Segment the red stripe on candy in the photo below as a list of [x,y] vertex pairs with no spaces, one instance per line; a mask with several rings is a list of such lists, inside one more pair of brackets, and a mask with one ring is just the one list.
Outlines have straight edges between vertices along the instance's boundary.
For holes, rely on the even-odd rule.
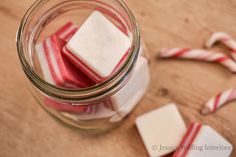
[[230,52],[236,54],[236,49],[234,50],[233,50]]
[[68,31],[68,35],[67,33],[65,37],[64,37],[66,41],[69,41],[73,35],[77,32],[77,28],[72,29],[69,33]]
[[222,42],[225,42],[231,39],[228,35],[228,37],[225,36],[220,39]]
[[180,144],[173,156],[174,157],[185,157],[189,150],[192,144],[199,132],[202,126],[202,124],[198,123],[192,123],[184,137],[180,143]]
[[[76,56],[67,49],[66,46],[63,48],[63,52],[67,58],[79,68],[93,80],[97,83],[103,82],[102,81],[107,78],[103,78],[96,73],[88,66],[84,63]],[[112,72],[111,75],[115,73],[120,67],[121,69],[121,67],[127,58],[129,53],[127,53],[131,50],[129,49],[128,49],[124,56],[121,59],[117,65]]]
[[221,95],[221,93],[219,93],[215,98],[213,107],[213,111],[214,113],[217,109]]
[[92,106],[82,105],[78,106],[80,105],[75,106],[77,105],[72,105],[72,103],[65,103],[54,100],[47,97],[45,97],[44,100],[44,104],[47,106],[55,109],[61,111],[73,112],[78,113],[89,113],[91,109],[90,108],[94,107]]
[[216,62],[223,62],[229,58],[225,56],[223,57],[219,57],[221,58],[216,59]]
[[86,74],[97,83],[98,83],[104,78],[102,78],[99,76],[91,69],[85,64],[77,57],[64,47],[63,50],[63,52],[68,59],[73,63],[75,63],[73,64],[82,70],[80,71],[82,71]]
[[183,49],[182,49],[176,52],[173,57],[177,57],[176,58],[181,56],[190,50],[189,48],[185,48]]
[[61,83],[63,82],[62,78],[56,74],[55,69],[52,67],[54,67],[50,56],[50,52],[48,47],[46,43],[47,40],[43,42],[43,46],[45,54],[49,67],[49,69],[52,75],[52,77],[54,80],[56,84],[61,85],[62,85]]
[[66,24],[58,30],[55,34],[56,36],[60,36],[62,34],[67,30],[69,29],[67,28],[69,28],[74,25],[73,24],[72,22],[69,22]]
[[[62,58],[60,55],[60,51],[59,46],[57,42],[58,42],[55,36],[53,36],[48,39],[49,41],[49,43],[51,46],[53,54],[54,57],[56,62],[57,62],[58,67],[61,74],[61,76],[62,76],[66,75],[64,74],[65,70],[61,68],[63,67],[63,61],[61,60]],[[65,81],[63,77],[62,78],[61,82],[62,81],[63,82]]]

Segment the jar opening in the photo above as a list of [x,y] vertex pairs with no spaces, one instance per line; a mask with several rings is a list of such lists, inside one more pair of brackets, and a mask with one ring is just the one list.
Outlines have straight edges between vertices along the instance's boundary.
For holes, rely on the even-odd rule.
[[[22,20],[17,33],[17,44],[18,54],[24,71],[27,77],[34,86],[39,90],[45,94],[59,99],[80,101],[97,99],[102,98],[111,94],[117,91],[124,86],[130,75],[137,60],[139,54],[140,44],[140,37],[139,30],[137,24],[133,15],[127,6],[120,0],[92,0],[94,1],[86,0],[66,0],[68,1],[60,0],[38,0],[32,5],[26,13]],[[41,77],[40,77],[35,69],[34,64],[35,61],[32,56],[34,55],[34,45],[40,38],[41,31],[52,21],[62,15],[66,14],[70,11],[83,10],[81,9],[86,9],[95,10],[99,11],[105,14],[109,14],[114,21],[116,21],[119,26],[124,28],[124,30],[131,38],[131,42],[130,51],[122,66],[108,79],[100,83],[90,87],[86,88],[76,89],[72,89],[64,88],[52,85],[47,82]]]

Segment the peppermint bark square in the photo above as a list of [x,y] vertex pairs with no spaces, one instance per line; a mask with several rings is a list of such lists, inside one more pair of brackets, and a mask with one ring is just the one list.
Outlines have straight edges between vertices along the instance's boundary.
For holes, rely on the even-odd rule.
[[109,121],[115,122],[119,121],[123,118],[134,109],[146,91],[148,87],[150,80],[148,66],[148,60],[140,55],[130,78],[125,86],[112,96],[111,97],[110,101],[111,107],[112,109],[118,112],[118,114]]
[[125,58],[130,48],[131,43],[129,38],[110,21],[98,11],[94,11],[88,18],[85,22],[69,41],[66,45],[63,50],[64,53],[68,58],[72,62],[83,71],[96,82],[99,83],[111,75],[116,68]]
[[201,123],[193,123],[189,128],[181,142],[178,149],[176,151],[173,156],[174,157],[230,157],[233,148],[231,144],[223,137],[213,129],[210,127],[206,125],[202,125]]
[[62,102],[48,97],[44,97],[44,103],[47,107],[52,108],[56,110],[66,112],[79,114],[77,113],[85,113],[89,114],[89,113],[93,112],[93,111],[95,107],[95,105],[83,105],[74,103]]
[[150,157],[157,157],[166,155],[172,152],[176,149],[184,135],[186,131],[186,127],[184,122],[175,104],[169,104],[157,109],[149,112],[143,115],[139,116],[136,120],[136,125],[143,141],[146,148],[148,152]]
[[71,37],[75,34],[78,29],[72,22],[68,22],[55,32],[54,35],[55,35],[61,39],[67,42],[71,39]]
[[50,83],[54,85],[71,88],[81,88],[90,86],[94,84],[94,82],[81,71],[72,64],[64,57],[62,53],[62,49],[65,45],[65,41],[62,40],[55,35],[53,35],[41,43],[36,45],[36,52],[43,74],[45,80]]

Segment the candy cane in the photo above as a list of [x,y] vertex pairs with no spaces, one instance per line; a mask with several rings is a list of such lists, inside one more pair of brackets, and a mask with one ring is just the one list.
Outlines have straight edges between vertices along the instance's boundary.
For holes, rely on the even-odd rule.
[[220,64],[224,66],[233,72],[236,72],[236,63],[231,59],[225,55],[221,53],[208,51],[207,50],[199,49],[178,48],[177,48],[174,48],[170,49],[162,49],[160,52],[160,57],[163,58],[173,58],[188,59],[204,61],[211,62],[215,62]]
[[222,32],[215,32],[215,34],[214,32],[206,42],[205,45],[207,48],[211,48],[215,43],[219,42],[223,44],[230,49],[231,49],[231,53],[232,57],[236,60],[236,40],[234,40],[231,36],[226,33]]
[[214,97],[209,100],[205,105],[202,110],[202,114],[206,115],[207,114],[215,112],[215,111],[227,103],[234,100],[235,98],[236,100],[236,88],[231,88],[233,89],[230,89],[226,91],[222,92],[218,94]]

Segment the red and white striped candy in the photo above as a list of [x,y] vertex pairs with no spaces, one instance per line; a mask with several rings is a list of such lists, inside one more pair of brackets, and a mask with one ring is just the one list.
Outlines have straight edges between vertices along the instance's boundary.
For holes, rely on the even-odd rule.
[[175,152],[173,156],[174,157],[185,157],[189,150],[193,142],[197,136],[202,126],[202,124],[200,123],[192,123],[187,132],[183,138],[179,146]]
[[188,130],[185,135],[176,151],[173,155],[173,157],[230,157],[231,154],[233,149],[232,144],[223,137],[217,132],[209,126],[205,125],[203,125],[200,123],[193,123]]
[[[63,48],[63,52],[65,55],[71,62],[72,63],[82,71],[94,81],[97,83],[103,82],[102,81],[106,78],[104,78],[100,76],[95,72],[94,71],[93,69],[88,66],[77,57],[73,54],[65,47]],[[126,59],[128,55],[128,53],[126,53],[115,68],[111,74],[111,75],[117,71],[117,69],[118,69],[122,66]]]
[[236,40],[233,39],[229,34],[222,32],[216,32],[214,33],[213,33],[209,39],[207,41],[205,45],[207,48],[211,48],[215,43],[219,42],[223,44],[230,49],[231,49],[231,53],[233,58],[236,60]]
[[67,42],[68,42],[78,29],[72,22],[69,22],[67,23],[57,31],[55,33],[53,33],[61,39]]
[[220,64],[224,66],[233,72],[236,72],[236,63],[231,59],[225,55],[221,53],[213,52],[201,49],[197,49],[179,48],[174,48],[170,49],[162,49],[160,52],[160,57],[163,58],[173,58],[188,59],[204,61],[211,62],[215,62]]
[[88,113],[86,114],[92,113],[96,111],[96,105],[80,105],[73,103],[68,103],[60,102],[50,98],[46,97],[44,99],[44,104],[48,107],[55,109],[59,111],[67,112],[80,113]]
[[62,112],[60,113],[68,118],[72,119],[76,121],[85,120],[90,120],[105,119],[113,117],[118,112],[112,111],[113,110],[107,108],[106,105],[107,102],[105,101],[100,103],[99,103],[95,105],[94,104],[94,108],[93,111],[88,113],[89,112],[79,113],[74,113]]
[[218,109],[227,103],[236,99],[236,88],[232,88],[232,89],[227,90],[218,94],[214,97],[209,100],[205,105],[202,110],[202,114],[207,114],[215,112]]
[[110,76],[122,65],[126,58],[128,54],[130,47],[130,39],[110,21],[107,18],[97,11],[94,11],[88,18],[85,22],[69,41],[63,49],[63,52],[67,58],[92,79],[97,83],[99,83],[103,81]]
[[65,87],[73,88],[82,87],[86,87],[90,86],[94,84],[94,82],[82,72],[74,66],[63,56],[61,52],[62,48],[65,44],[65,42],[57,37],[57,36],[53,35],[41,43],[37,45],[36,46],[36,51],[39,61],[45,80],[52,84]]

